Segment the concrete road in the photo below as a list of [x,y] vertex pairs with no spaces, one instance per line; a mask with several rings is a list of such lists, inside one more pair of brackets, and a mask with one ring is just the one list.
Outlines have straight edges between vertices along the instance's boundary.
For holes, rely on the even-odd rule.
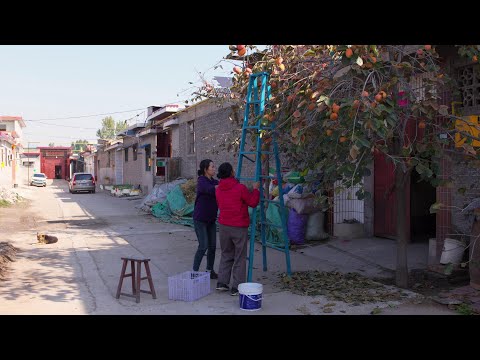
[[[0,314],[240,314],[249,315],[272,314],[324,314],[324,304],[333,303],[322,296],[299,296],[280,289],[275,285],[279,274],[285,270],[284,253],[268,250],[269,272],[261,272],[261,251],[256,248],[254,279],[264,285],[264,298],[261,311],[245,312],[239,308],[238,297],[214,291],[215,281],[211,281],[211,294],[194,302],[173,301],[168,299],[168,276],[190,270],[197,245],[195,234],[191,228],[159,222],[156,218],[138,211],[135,207],[142,201],[116,198],[98,190],[95,194],[69,194],[66,181],[54,180],[45,188],[21,187],[18,192],[32,202],[29,207],[19,208],[18,213],[3,216],[0,220],[2,231],[2,241],[8,241],[22,250],[10,271],[8,280],[0,282]],[[115,298],[123,256],[150,258],[152,274],[158,299],[142,293],[140,303],[129,297]],[[400,313],[453,314],[446,307],[420,308],[417,312],[415,305],[409,305],[415,294],[406,291],[405,303],[380,303],[355,306],[337,302],[329,314],[369,314],[376,307],[384,309],[386,313],[393,314],[398,307]],[[323,254],[329,258],[319,262],[319,256],[311,256],[305,251],[292,252],[292,271],[309,269],[330,270],[339,269],[339,263],[348,263],[350,267],[360,266],[365,267],[365,263],[333,249],[325,247]],[[41,231],[59,238],[58,243],[47,245],[36,245],[36,231]],[[131,292],[130,278],[124,280],[124,292]],[[218,245],[215,268],[219,264],[220,252]],[[142,281],[142,289],[148,289],[147,281]],[[205,268],[206,257],[201,266],[201,270]]]

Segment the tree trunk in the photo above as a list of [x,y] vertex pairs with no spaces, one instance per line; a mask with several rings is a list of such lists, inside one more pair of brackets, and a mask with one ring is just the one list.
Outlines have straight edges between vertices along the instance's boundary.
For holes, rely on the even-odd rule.
[[401,165],[397,164],[395,172],[396,211],[396,222],[397,244],[396,286],[403,288],[408,288],[408,271],[407,256],[408,234],[409,232],[407,228],[407,188],[410,172],[404,173]]

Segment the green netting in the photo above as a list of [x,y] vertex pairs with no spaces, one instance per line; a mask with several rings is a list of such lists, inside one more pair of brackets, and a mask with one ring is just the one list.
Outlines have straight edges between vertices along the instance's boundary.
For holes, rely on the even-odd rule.
[[193,227],[193,217],[194,203],[187,203],[183,194],[179,186],[177,185],[168,193],[165,201],[158,203],[152,207],[152,214],[164,222],[179,224]]
[[[271,226],[266,226],[266,242],[273,245],[278,246],[284,246],[284,242],[282,234],[282,228],[279,228]],[[281,226],[282,222],[279,205],[272,203],[270,203],[266,211],[266,221],[276,225]],[[260,205],[256,209],[257,214],[256,215],[257,222],[256,229],[256,240],[261,242],[260,225]],[[248,209],[250,217],[251,217],[253,213],[253,208]],[[287,221],[288,219],[288,212],[289,211],[285,210],[286,216]]]

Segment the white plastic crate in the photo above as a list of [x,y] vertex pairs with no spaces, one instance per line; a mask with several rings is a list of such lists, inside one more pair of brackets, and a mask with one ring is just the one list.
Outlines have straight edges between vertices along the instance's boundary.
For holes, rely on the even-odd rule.
[[188,271],[169,277],[168,276],[169,299],[171,300],[194,301],[209,294],[210,292],[210,272],[200,272]]

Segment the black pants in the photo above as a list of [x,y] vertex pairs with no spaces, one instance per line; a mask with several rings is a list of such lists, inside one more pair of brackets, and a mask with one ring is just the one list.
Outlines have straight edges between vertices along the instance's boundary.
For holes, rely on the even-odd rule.
[[214,263],[215,259],[216,243],[216,222],[208,223],[200,221],[194,221],[194,226],[195,230],[199,243],[194,259],[193,267],[193,271],[198,271],[203,257],[208,249],[207,256],[207,270],[213,270]]

